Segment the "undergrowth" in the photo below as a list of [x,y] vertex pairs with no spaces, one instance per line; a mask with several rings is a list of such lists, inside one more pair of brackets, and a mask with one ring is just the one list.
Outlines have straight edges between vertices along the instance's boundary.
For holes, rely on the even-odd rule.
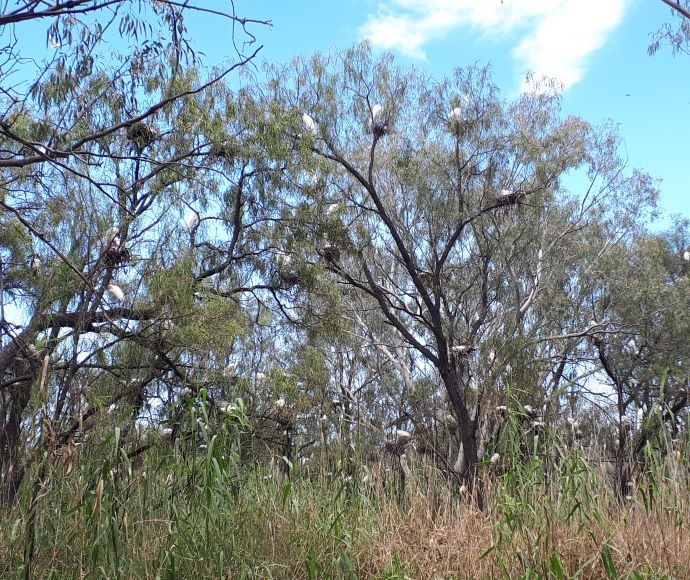
[[[359,470],[340,470],[327,474],[317,459],[303,468],[288,462],[288,475],[273,466],[257,466],[245,458],[239,445],[243,420],[240,405],[214,436],[204,429],[208,416],[192,417],[186,438],[178,438],[174,445],[162,441],[134,462],[123,452],[122,433],[117,429],[97,447],[79,453],[67,464],[48,449],[25,481],[19,501],[0,512],[0,577],[5,578],[457,578],[499,577],[546,578],[690,578],[690,506],[687,465],[679,454],[658,456],[650,448],[648,470],[626,501],[618,501],[602,465],[577,450],[568,451],[545,433],[525,432],[517,421],[507,427],[499,448],[500,461],[482,463],[472,498],[455,482],[444,479],[425,457],[416,456],[402,495],[394,457]],[[478,493],[483,496],[484,510],[475,508]]]

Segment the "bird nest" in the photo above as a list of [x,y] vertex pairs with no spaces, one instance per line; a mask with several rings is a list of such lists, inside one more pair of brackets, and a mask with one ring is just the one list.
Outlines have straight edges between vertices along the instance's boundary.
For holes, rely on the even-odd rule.
[[127,138],[137,150],[141,151],[153,143],[159,136],[157,129],[142,122],[137,122],[127,128],[126,133]]
[[496,197],[496,203],[498,207],[508,207],[518,205],[521,199],[523,199],[526,195],[526,193],[521,191],[504,191]]

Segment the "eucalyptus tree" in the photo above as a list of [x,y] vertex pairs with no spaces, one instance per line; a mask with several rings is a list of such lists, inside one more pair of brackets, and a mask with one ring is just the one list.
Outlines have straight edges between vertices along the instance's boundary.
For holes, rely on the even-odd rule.
[[[170,399],[171,387],[184,382],[199,359],[200,328],[215,327],[217,351],[225,351],[243,323],[240,305],[227,299],[250,278],[253,269],[237,265],[251,257],[251,232],[259,227],[243,197],[254,175],[242,146],[244,125],[234,108],[237,98],[220,82],[249,62],[257,52],[252,47],[221,69],[202,74],[188,40],[185,18],[192,11],[211,12],[252,41],[248,19],[186,3],[76,0],[67,4],[36,2],[5,4],[0,20],[5,55],[0,70],[3,86],[0,117],[0,152],[1,182],[0,298],[2,337],[0,348],[0,465],[6,493],[12,495],[31,456],[22,457],[20,441],[35,441],[32,418],[37,405],[42,404],[44,423],[56,436],[50,439],[63,445],[94,423],[91,419],[105,406],[125,402],[133,420],[154,396]],[[45,58],[27,59],[23,28],[45,24],[48,47]],[[208,222],[198,214],[208,207],[220,208]]]
[[[663,43],[670,45],[674,53],[683,53],[688,54],[690,51],[689,39],[690,41],[690,4],[685,0],[660,0],[672,9],[673,22],[664,23],[652,36],[652,41],[647,49],[650,55],[656,53]],[[675,26],[677,18],[679,24]]]
[[[648,180],[625,175],[617,150],[618,141],[611,127],[594,128],[581,119],[560,117],[558,92],[548,82],[510,102],[501,99],[486,67],[458,68],[450,78],[437,83],[418,72],[396,70],[390,56],[374,58],[365,44],[339,54],[301,59],[273,72],[273,78],[258,94],[293,146],[282,178],[273,185],[301,209],[293,215],[305,258],[324,270],[334,285],[356,291],[370,302],[365,317],[377,317],[436,371],[457,420],[460,448],[455,470],[471,476],[478,461],[482,422],[492,422],[491,406],[508,400],[509,388],[522,387],[531,394],[539,374],[531,354],[539,340],[562,340],[564,336],[586,337],[579,320],[553,319],[545,301],[577,274],[583,234],[592,224],[604,224],[613,231],[649,202],[655,193]],[[616,240],[604,239],[601,254]]]
[[686,223],[680,222],[670,232],[654,234],[642,231],[610,254],[605,262],[606,279],[595,302],[601,313],[601,324],[591,332],[591,344],[601,370],[600,383],[608,386],[614,400],[614,421],[617,491],[622,498],[628,495],[634,461],[643,461],[648,443],[664,452],[669,451],[664,433],[677,440],[682,433],[687,433],[688,421],[687,410],[690,405],[689,359],[687,346],[690,339],[690,327],[687,311],[690,304],[690,282],[685,254],[690,242]]

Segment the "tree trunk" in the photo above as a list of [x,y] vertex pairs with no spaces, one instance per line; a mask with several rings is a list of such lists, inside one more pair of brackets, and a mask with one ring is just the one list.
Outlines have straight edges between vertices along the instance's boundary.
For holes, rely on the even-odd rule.
[[466,397],[466,386],[461,377],[463,370],[461,364],[458,369],[450,365],[440,373],[458,423],[457,429],[460,446],[456,463],[454,469],[467,483],[467,487],[471,497],[475,498],[478,508],[483,509],[483,496],[478,485],[477,474],[478,452],[477,430],[478,422],[471,419]]

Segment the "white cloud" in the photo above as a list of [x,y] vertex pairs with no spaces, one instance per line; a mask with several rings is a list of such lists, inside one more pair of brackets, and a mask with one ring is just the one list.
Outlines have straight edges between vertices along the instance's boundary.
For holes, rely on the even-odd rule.
[[512,54],[521,73],[532,71],[538,76],[555,77],[567,88],[578,82],[584,74],[588,56],[604,44],[607,37],[622,20],[628,0],[503,0],[436,0],[393,0],[385,4],[379,4],[378,13],[369,17],[361,29],[362,35],[376,46],[388,49],[397,49],[413,58],[426,59],[424,48],[428,42],[443,39],[449,32],[465,26],[497,41],[510,41],[513,45]]

